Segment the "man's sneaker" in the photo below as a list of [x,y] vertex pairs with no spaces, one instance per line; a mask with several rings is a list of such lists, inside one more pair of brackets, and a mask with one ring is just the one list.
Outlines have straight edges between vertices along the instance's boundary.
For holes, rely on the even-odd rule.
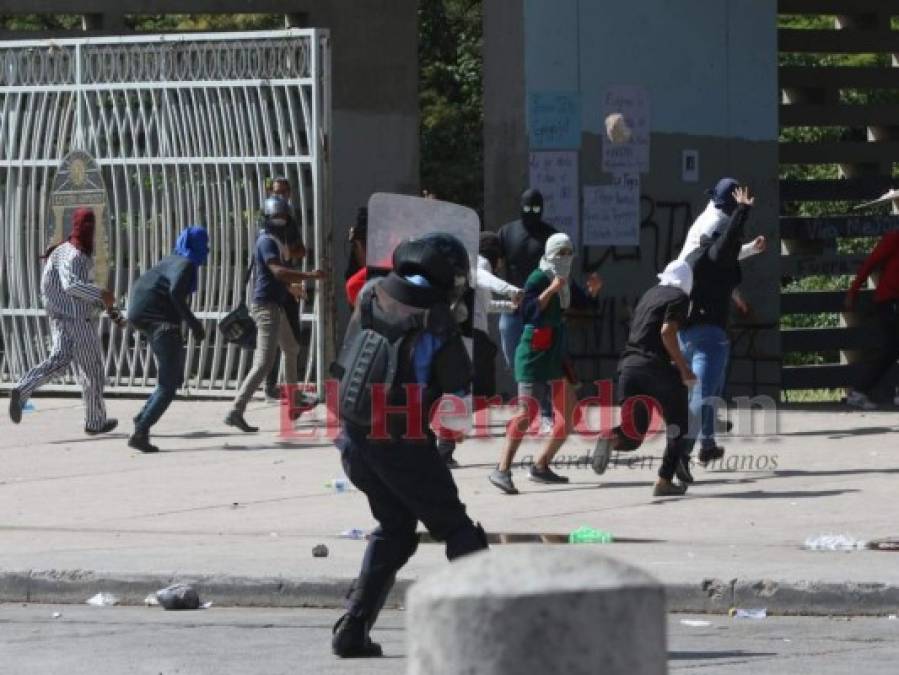
[[690,464],[690,460],[689,456],[678,458],[675,467],[675,474],[679,481],[684,484],[692,484],[695,480],[691,472],[689,464]]
[[13,423],[18,424],[20,423],[22,415],[22,408],[21,393],[18,388],[14,388],[10,391],[9,410],[9,416]]
[[548,466],[542,469],[538,468],[536,465],[532,465],[529,470],[529,479],[535,482],[550,484],[560,484],[570,482],[568,477],[557,474]]
[[235,427],[244,432],[250,433],[259,431],[259,427],[255,427],[248,424],[241,413],[233,410],[226,416],[224,421],[226,425]]
[[345,614],[335,624],[332,631],[332,650],[335,655],[342,658],[366,658],[381,657],[383,653],[381,646],[371,640],[368,634],[368,628],[364,619]]
[[518,494],[518,490],[514,485],[512,479],[512,470],[502,471],[497,468],[492,471],[488,478],[492,484],[507,494],[512,495]]
[[128,440],[128,446],[141,452],[146,453],[155,453],[159,451],[159,448],[150,443],[148,434],[146,433],[135,432]]
[[706,447],[700,449],[698,460],[700,464],[704,465],[722,459],[725,453],[725,448],[715,445]]
[[280,401],[281,395],[281,389],[276,385],[274,386],[266,386],[264,392],[267,403],[276,403]]
[[110,432],[116,428],[118,424],[118,420],[114,418],[108,418],[102,426],[96,429],[87,428],[86,426],[84,430],[87,435],[97,435]]
[[683,496],[687,491],[687,484],[679,484],[661,479],[660,479],[655,485],[653,491],[653,496],[657,497]]
[[594,451],[591,462],[594,473],[602,475],[606,470],[610,460],[612,449],[612,438],[601,436],[597,438]]
[[867,395],[862,392],[852,389],[847,392],[846,403],[851,406],[864,410],[876,410],[878,406],[875,402],[870,399]]

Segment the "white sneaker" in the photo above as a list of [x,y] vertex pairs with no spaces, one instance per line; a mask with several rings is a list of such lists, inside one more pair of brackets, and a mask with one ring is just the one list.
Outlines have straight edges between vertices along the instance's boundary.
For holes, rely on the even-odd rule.
[[864,410],[876,410],[878,406],[875,402],[871,401],[867,394],[851,389],[847,392],[846,403],[851,406]]

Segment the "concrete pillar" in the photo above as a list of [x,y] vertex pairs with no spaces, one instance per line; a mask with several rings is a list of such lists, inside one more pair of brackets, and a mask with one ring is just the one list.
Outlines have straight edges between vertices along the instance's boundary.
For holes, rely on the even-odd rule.
[[667,672],[667,658],[664,590],[660,584],[643,571],[605,557],[594,546],[520,546],[500,548],[465,558],[414,585],[407,595],[408,674],[455,675],[474,673],[481,675],[581,675],[600,673],[607,675],[660,675]]

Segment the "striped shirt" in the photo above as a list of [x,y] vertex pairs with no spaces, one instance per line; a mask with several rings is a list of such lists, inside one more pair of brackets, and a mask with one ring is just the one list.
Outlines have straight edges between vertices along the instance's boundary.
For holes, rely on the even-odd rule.
[[41,294],[47,313],[54,317],[70,319],[89,319],[94,317],[103,306],[101,289],[90,281],[90,273],[93,267],[93,261],[91,257],[83,253],[70,243],[65,242],[53,250],[44,268],[41,283]]

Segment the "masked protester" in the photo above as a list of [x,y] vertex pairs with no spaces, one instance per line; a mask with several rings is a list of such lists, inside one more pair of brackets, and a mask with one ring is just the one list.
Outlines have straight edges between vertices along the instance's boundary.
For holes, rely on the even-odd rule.
[[[306,255],[292,200],[292,190],[290,181],[284,176],[273,179],[268,196],[280,197],[287,206],[287,223],[284,229],[282,238],[288,249],[291,261],[302,259]],[[305,296],[305,286],[301,284],[290,284],[290,295],[285,300],[284,310],[293,330],[298,344],[301,339],[301,333],[299,319],[299,299]],[[280,350],[276,348],[272,367],[266,378],[265,385],[265,394],[267,399],[271,401],[279,401],[281,394],[278,384],[280,372]],[[265,228],[266,215],[262,213],[260,218],[259,225],[259,231]]]
[[52,349],[47,359],[29,371],[11,391],[9,406],[10,417],[15,424],[20,422],[24,404],[38,388],[74,363],[85,406],[85,432],[90,435],[109,432],[117,426],[117,419],[107,418],[103,395],[105,377],[101,344],[98,334],[98,316],[101,309],[113,307],[114,299],[112,293],[91,283],[90,276],[93,265],[95,219],[93,211],[87,208],[77,208],[73,214],[71,235],[63,242],[50,247],[42,257],[46,261],[41,280],[41,295],[48,315],[52,339]]
[[246,432],[258,432],[258,427],[249,426],[244,417],[247,405],[272,368],[279,344],[284,355],[285,375],[288,388],[297,383],[297,361],[299,345],[284,307],[290,303],[290,284],[323,278],[323,272],[317,271],[307,273],[287,267],[291,256],[285,238],[290,217],[288,204],[280,198],[274,196],[267,198],[263,209],[265,223],[257,238],[253,263],[254,288],[251,313],[257,328],[257,343],[252,366],[239,389],[224,423]]
[[[498,232],[501,254],[505,264],[506,272],[505,279],[514,286],[522,288],[533,271],[537,268],[543,254],[547,240],[558,232],[543,220],[544,202],[542,194],[537,189],[528,189],[522,193],[520,219],[503,225]],[[520,312],[501,314],[499,322],[499,328],[502,352],[508,368],[514,368],[516,351],[521,338],[524,324]],[[569,289],[573,307],[589,307],[601,288],[602,282],[598,274],[592,273],[587,280],[586,292],[569,279]],[[552,404],[548,399],[540,402],[544,432],[552,429]]]
[[[688,231],[684,245],[677,259],[686,260],[689,255],[700,247],[703,238],[713,239],[719,236],[724,227],[730,220],[738,206],[733,195],[734,190],[740,186],[738,181],[733,178],[721,178],[714,187],[705,192],[711,198],[705,209],[695,221]],[[742,260],[765,251],[766,245],[766,237],[760,236],[741,247],[738,258]]]
[[[594,472],[604,473],[612,451],[631,451],[639,448],[649,428],[652,411],[646,400],[653,400],[660,406],[662,415],[667,425],[667,444],[653,492],[654,496],[675,496],[685,494],[688,484],[693,482],[688,463],[689,439],[688,387],[695,384],[696,378],[680,349],[677,336],[679,328],[687,321],[693,278],[691,267],[685,261],[672,261],[659,276],[659,283],[644,294],[635,308],[628,340],[618,366],[618,397],[622,407],[622,425],[615,428],[610,435],[599,438],[592,460]],[[681,480],[680,484],[674,482],[675,474]]]
[[515,378],[518,385],[519,412],[510,420],[507,429],[507,442],[497,468],[489,475],[490,482],[507,494],[518,494],[512,480],[511,466],[524,435],[537,415],[540,401],[549,398],[557,415],[554,427],[543,452],[530,468],[529,479],[542,483],[568,483],[568,478],[554,473],[549,464],[572,430],[576,394],[566,368],[566,328],[563,313],[571,306],[571,290],[569,282],[574,256],[573,245],[567,234],[556,233],[547,240],[543,257],[524,285],[524,296],[519,309],[525,326],[515,355]]
[[[436,540],[445,542],[449,560],[486,548],[485,532],[470,520],[450,472],[436,450],[435,430],[442,436],[462,433],[471,426],[470,406],[461,403],[468,398],[473,369],[462,339],[461,324],[470,319],[461,303],[469,292],[469,254],[458,238],[439,233],[400,242],[393,255],[393,271],[368,283],[360,295],[337,362],[331,370],[340,380],[340,408],[341,432],[336,441],[347,477],[365,494],[379,526],[371,532],[359,575],[349,592],[347,610],[334,627],[332,650],[340,657],[381,657],[382,649],[369,635],[399,571],[417,549],[416,521],[421,521]],[[459,408],[429,421],[428,411],[452,393]],[[411,412],[384,414],[384,403]],[[377,391],[384,392],[378,405]],[[395,361],[395,371],[386,365]]]
[[128,307],[128,320],[148,340],[156,363],[157,385],[140,412],[134,419],[134,432],[128,441],[128,446],[145,453],[157,452],[158,448],[150,442],[150,431],[169,407],[182,383],[185,359],[185,348],[181,324],[187,325],[197,343],[205,340],[205,329],[190,309],[190,297],[198,288],[199,268],[206,265],[209,249],[208,231],[203,227],[194,225],[182,231],[177,238],[173,253],[165,257],[138,279],[132,290]]
[[732,294],[742,281],[742,272],[739,260],[745,224],[754,201],[746,188],[738,187],[733,192],[733,199],[737,206],[729,220],[715,237],[703,237],[700,247],[687,256],[686,261],[692,268],[694,278],[689,316],[679,332],[680,347],[700,383],[691,391],[690,408],[691,428],[699,430],[698,436],[700,441],[699,461],[704,464],[722,458],[725,449],[717,445],[715,437],[715,404],[723,394],[730,349],[730,342],[726,331]]

